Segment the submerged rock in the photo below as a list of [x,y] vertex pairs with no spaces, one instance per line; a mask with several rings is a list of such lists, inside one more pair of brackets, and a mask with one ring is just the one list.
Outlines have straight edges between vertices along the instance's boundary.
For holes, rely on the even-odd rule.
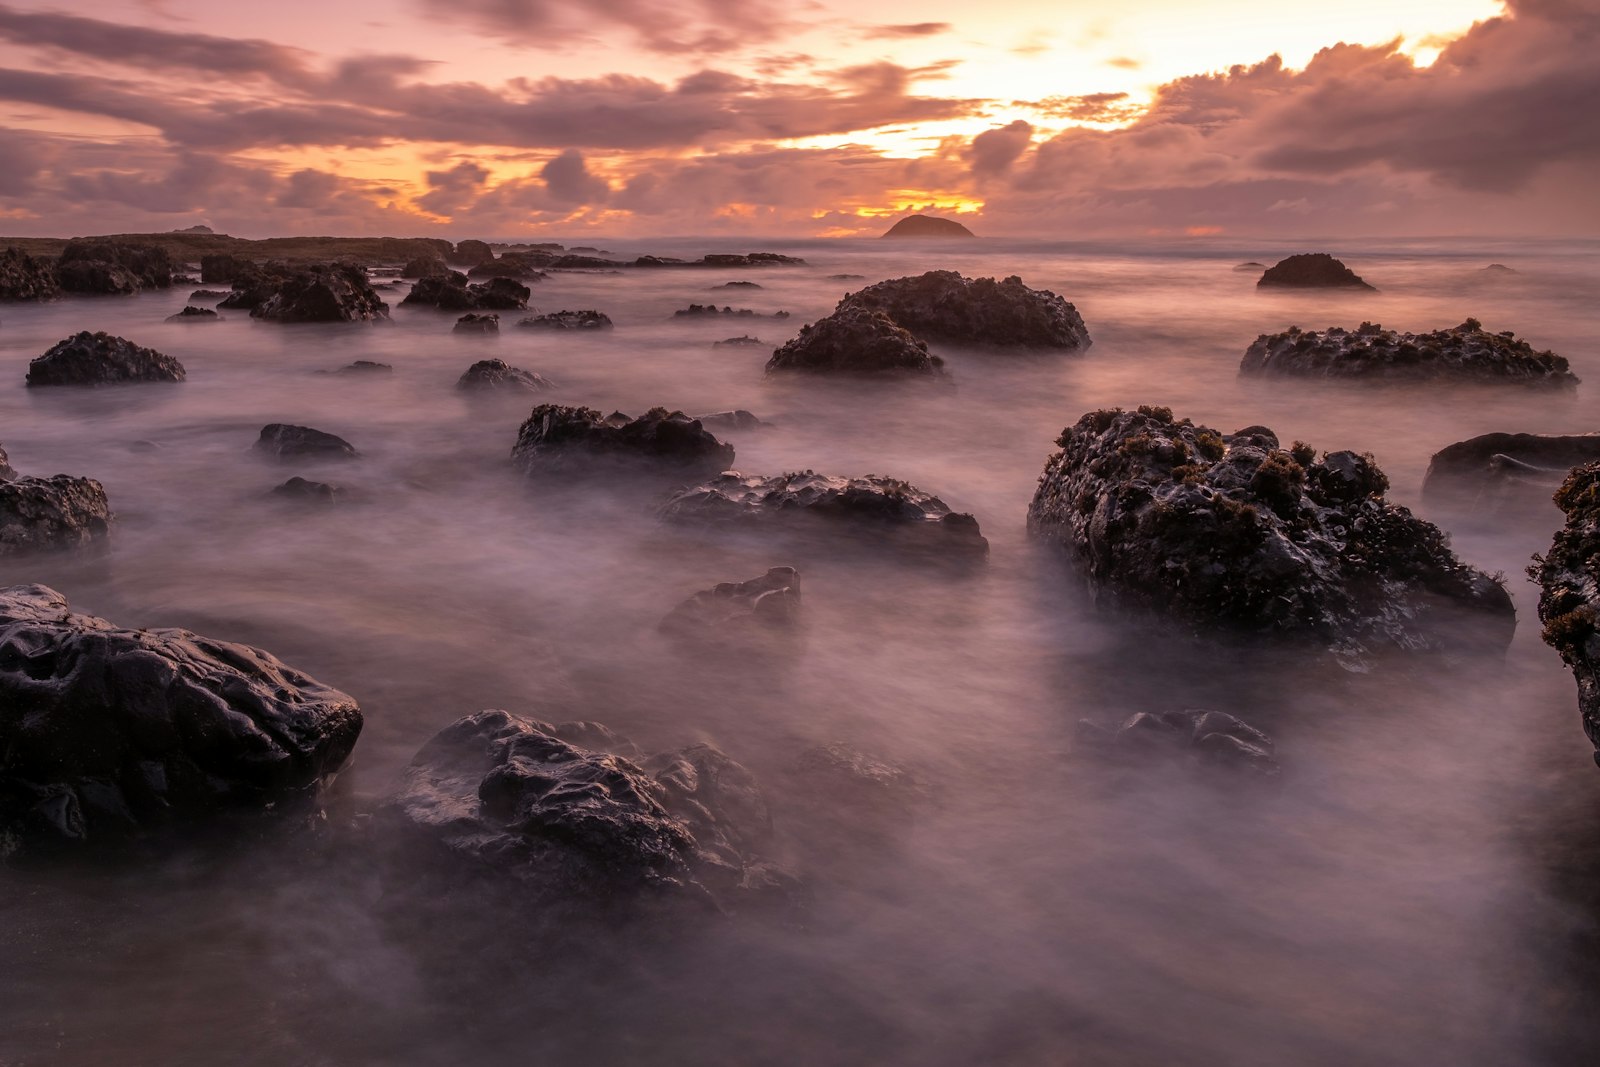
[[0,559],[40,551],[68,551],[93,555],[102,552],[108,545],[112,518],[106,493],[101,483],[93,479],[63,475],[48,477],[20,477],[0,456],[0,534]]
[[1078,732],[1079,750],[1100,759],[1143,768],[1154,762],[1183,763],[1271,780],[1281,775],[1273,741],[1267,734],[1236,717],[1223,712],[1201,709],[1189,709],[1175,712],[1134,714],[1112,732],[1088,720],[1080,720]]
[[95,617],[71,612],[66,597],[42,585],[26,585],[0,590],[0,836],[18,844],[80,845],[114,840],[233,809],[265,810],[287,799],[312,796],[346,761],[362,727],[357,702],[250,646],[215,641],[180,629],[127,630]]
[[1232,269],[1236,272],[1248,272],[1261,271],[1267,269],[1265,264],[1253,261],[1248,261],[1237,265]]
[[871,544],[958,561],[970,561],[987,556],[988,546],[973,515],[953,512],[938,498],[907,483],[876,475],[855,478],[832,477],[806,471],[771,477],[745,476],[730,470],[705,483],[678,492],[663,505],[659,515],[668,522],[716,528],[774,528],[835,534],[852,534]]
[[1594,758],[1600,765],[1600,463],[1588,463],[1573,470],[1555,495],[1555,503],[1566,515],[1565,525],[1555,535],[1549,551],[1542,557],[1536,556],[1528,574],[1541,586],[1538,610],[1544,641],[1559,652],[1563,661],[1572,671],[1577,685],[1579,709],[1584,732],[1596,750]]
[[595,310],[564,310],[520,319],[519,326],[538,329],[569,330],[607,330],[613,328],[613,323],[608,316]]
[[553,724],[516,717],[503,711],[484,711],[452,723],[426,744],[406,770],[399,794],[386,806],[385,814],[415,846],[441,855],[463,875],[507,880],[529,906],[565,899],[613,903],[663,895],[733,910],[771,901],[788,904],[795,894],[794,878],[760,857],[771,837],[771,818],[759,787],[748,771],[712,746],[700,744],[638,762],[608,749],[631,748],[603,727],[588,723]]
[[961,223],[954,220],[918,214],[914,214],[901,219],[892,225],[881,237],[886,238],[972,238],[976,236]]
[[168,288],[172,283],[174,265],[165,247],[96,240],[73,240],[65,246],[56,265],[56,275],[61,288],[71,293],[108,295],[135,293],[145,289]]
[[786,310],[769,314],[759,313],[751,309],[734,309],[730,306],[723,306],[691,304],[687,308],[674,311],[674,318],[681,319],[716,318],[768,318],[778,320],[788,319],[790,315]]
[[461,389],[520,393],[541,391],[553,387],[553,383],[542,376],[510,365],[499,359],[477,361],[469,367],[458,380],[457,387]]
[[776,651],[787,645],[798,627],[801,603],[799,572],[791,567],[776,567],[768,570],[763,576],[740,583],[723,583],[697,593],[679,605],[662,620],[659,629],[670,637],[703,647],[757,651],[777,646]]
[[737,289],[750,290],[762,290],[764,287],[758,283],[747,281],[730,281],[711,287],[712,291],[721,290]]
[[280,459],[306,458],[321,459],[350,459],[359,457],[360,453],[350,444],[338,436],[307,427],[284,424],[269,424],[262,429],[255,446],[256,450]]
[[590,468],[598,464],[619,464],[636,469],[659,469],[677,474],[725,470],[733,461],[735,450],[704,429],[700,423],[679,412],[657,407],[634,419],[617,412],[607,417],[591,408],[546,404],[536,407],[521,427],[511,456],[528,471],[546,473]]
[[1030,289],[1015,275],[998,282],[993,278],[968,279],[953,271],[931,271],[922,275],[886,280],[845,296],[836,307],[835,316],[848,308],[882,311],[901,327],[926,340],[986,346],[1037,349],[1082,350],[1090,345],[1088,329],[1074,306],[1050,291]]
[[918,810],[927,798],[927,786],[917,775],[905,767],[842,742],[835,741],[806,747],[796,758],[790,774],[791,785],[807,807],[818,834],[817,847],[830,850],[862,846],[879,847],[896,844],[910,833]]
[[178,361],[155,350],[139,346],[125,339],[103,332],[91,333],[84,331],[59,342],[46,352],[30,362],[25,382],[30,386],[93,386],[134,382],[182,382],[186,371]]
[[1323,332],[1302,330],[1295,326],[1281,333],[1260,335],[1247,351],[1240,365],[1240,374],[1396,381],[1439,380],[1511,383],[1556,388],[1574,388],[1580,380],[1569,371],[1569,361],[1548,351],[1538,352],[1510,331],[1494,334],[1484,331],[1477,319],[1468,319],[1457,327],[1422,334],[1402,333],[1367,322],[1353,332],[1335,326]]
[[1374,287],[1364,281],[1339,260],[1327,253],[1293,255],[1282,260],[1264,272],[1257,284],[1258,288],[1284,287],[1299,288],[1345,288],[1376,291]]
[[215,322],[221,320],[221,316],[214,310],[190,306],[186,306],[181,311],[166,318],[167,322],[191,323],[196,322]]
[[499,315],[492,313],[470,313],[460,317],[453,326],[452,332],[466,334],[499,334]]
[[1422,488],[1423,499],[1431,504],[1450,507],[1516,508],[1544,512],[1540,505],[1546,503],[1574,466],[1600,460],[1600,433],[1568,435],[1511,433],[1489,433],[1453,444],[1432,455]]
[[800,334],[776,350],[766,365],[767,372],[793,372],[861,376],[943,376],[943,359],[929,354],[926,342],[919,340],[881,311],[849,306],[802,328]]
[[444,311],[505,310],[525,310],[532,290],[512,278],[496,277],[485,283],[469,283],[465,275],[453,271],[421,278],[401,302],[401,306],[429,306]]
[[765,343],[756,337],[747,335],[728,338],[721,341],[713,342],[712,348],[728,347],[765,347]]
[[373,289],[363,268],[353,264],[333,264],[302,270],[279,283],[267,298],[250,311],[252,317],[280,323],[313,323],[363,321],[388,318],[388,306]]
[[214,303],[222,300],[231,295],[231,291],[199,289],[194,291],[189,295],[188,300],[192,302],[207,302]]
[[1146,614],[1199,636],[1275,639],[1323,646],[1356,667],[1367,652],[1440,650],[1478,655],[1500,655],[1516,626],[1514,607],[1500,582],[1458,560],[1438,527],[1383,499],[1388,481],[1369,456],[1337,451],[1318,458],[1307,444],[1283,450],[1272,431],[1255,426],[1228,437],[1156,407],[1136,411],[1104,410],[1086,414],[1057,440],[1062,449],[1049,458],[1029,511],[1029,532],[1061,547],[1076,560],[1097,600],[1105,606]]
[[53,263],[47,259],[33,257],[14,247],[8,247],[0,256],[0,300],[19,301],[32,301],[52,299],[60,295],[61,289],[57,279]]
[[393,375],[394,368],[391,364],[368,360],[357,360],[331,372],[317,372],[328,373],[339,376],[358,376]]
[[346,494],[342,488],[321,482],[312,481],[296,476],[273,488],[269,495],[279,499],[305,503],[332,504],[344,498]]

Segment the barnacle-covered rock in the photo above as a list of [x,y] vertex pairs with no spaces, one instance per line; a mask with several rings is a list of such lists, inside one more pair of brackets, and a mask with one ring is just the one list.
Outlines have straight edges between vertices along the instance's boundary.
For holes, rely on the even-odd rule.
[[61,475],[49,477],[20,477],[10,466],[0,451],[0,558],[42,551],[69,551],[94,555],[104,551],[108,543],[112,517],[106,493],[102,485],[94,479]]
[[139,382],[182,382],[185,377],[185,369],[176,359],[108,333],[83,331],[59,342],[29,364],[26,380],[28,386],[93,386]]
[[836,307],[835,314],[850,308],[882,311],[901,327],[926,340],[1005,348],[1075,350],[1087,348],[1091,342],[1084,321],[1073,305],[1051,291],[1029,289],[1018,277],[969,279],[954,271],[931,271],[922,275],[886,280],[845,296]]
[[1240,374],[1371,380],[1436,380],[1492,382],[1570,389],[1579,384],[1566,359],[1547,351],[1539,352],[1509,331],[1491,335],[1473,318],[1456,327],[1422,334],[1402,333],[1365,322],[1354,332],[1336,327],[1320,332],[1291,328],[1281,333],[1260,335],[1247,351],[1240,365]]
[[802,328],[800,334],[776,350],[766,365],[767,373],[786,372],[864,376],[915,375],[937,376],[943,374],[943,359],[929,354],[926,344],[898,325],[885,312],[857,307],[845,307],[824,318]]

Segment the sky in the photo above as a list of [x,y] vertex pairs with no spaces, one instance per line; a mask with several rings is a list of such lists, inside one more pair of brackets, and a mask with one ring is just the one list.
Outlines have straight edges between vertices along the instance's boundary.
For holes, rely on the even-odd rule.
[[1268,0],[992,0],[874,0],[400,0],[364,5],[305,0],[234,6],[188,0],[69,0],[44,6],[0,2],[0,233],[50,235],[163,231],[201,223],[235,235],[378,234],[471,237],[738,234],[806,237],[875,235],[914,210],[961,219],[978,233],[1063,238],[1290,234],[1600,236],[1600,0],[1360,0],[1314,5]]

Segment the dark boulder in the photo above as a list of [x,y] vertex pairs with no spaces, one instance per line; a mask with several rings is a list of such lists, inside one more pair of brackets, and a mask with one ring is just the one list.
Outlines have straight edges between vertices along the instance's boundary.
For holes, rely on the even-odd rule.
[[499,334],[499,315],[492,313],[469,313],[460,317],[453,326],[452,333],[472,335]]
[[185,370],[178,361],[155,350],[138,346],[127,340],[104,332],[92,333],[84,331],[59,342],[45,353],[30,362],[26,380],[28,386],[56,386],[60,385],[93,386],[134,382],[179,382],[185,379]]
[[457,387],[464,390],[521,393],[535,392],[551,388],[554,384],[542,376],[510,365],[498,358],[475,362],[458,378]]
[[628,265],[619,261],[593,256],[566,254],[554,258],[548,264],[548,268],[560,270],[588,270],[616,268]]
[[1536,556],[1528,574],[1541,586],[1538,610],[1544,641],[1559,652],[1563,661],[1572,670],[1577,686],[1579,709],[1584,732],[1596,750],[1594,758],[1600,765],[1600,463],[1589,463],[1573,470],[1555,495],[1555,502],[1567,518],[1544,557]]
[[450,257],[451,261],[468,266],[473,266],[494,260],[495,255],[490,245],[480,240],[469,239],[461,241],[456,244]]
[[264,304],[275,295],[279,287],[294,275],[296,269],[283,262],[270,262],[263,264],[243,264],[239,272],[234,275],[231,292],[218,303],[220,309],[253,311]]
[[830,858],[842,858],[854,866],[864,859],[881,859],[884,849],[893,850],[908,841],[920,809],[927,803],[929,791],[925,780],[908,768],[838,740],[803,748],[788,770],[788,791],[799,804],[795,828],[818,862],[827,863]]
[[954,220],[918,214],[914,214],[901,219],[895,223],[881,237],[886,238],[972,238],[976,236],[964,225]]
[[1281,333],[1260,335],[1247,351],[1240,365],[1240,374],[1390,381],[1456,381],[1515,384],[1549,388],[1574,388],[1580,380],[1570,372],[1567,360],[1548,351],[1539,352],[1509,331],[1493,334],[1483,330],[1479,321],[1470,318],[1457,327],[1422,334],[1402,333],[1367,322],[1353,332],[1335,326],[1323,332],[1302,330],[1295,326]]
[[747,290],[759,290],[765,288],[758,283],[739,280],[741,281],[730,281],[711,287],[713,291],[722,290],[738,289]]
[[19,476],[17,471],[10,465],[8,457],[3,447],[4,446],[0,446],[0,481],[5,481],[14,479]]
[[442,257],[434,255],[414,258],[403,265],[399,276],[408,279],[419,279],[452,273]]
[[231,291],[199,289],[192,292],[187,299],[191,302],[216,303],[232,295]]
[[767,373],[782,372],[862,376],[943,376],[943,359],[929,354],[926,344],[881,311],[852,306],[842,308],[814,323],[803,327],[799,335],[776,350],[766,365]]
[[1286,258],[1264,271],[1257,284],[1258,288],[1286,287],[1291,288],[1343,288],[1376,291],[1375,287],[1367,283],[1339,260],[1327,253],[1296,254]]
[[1368,652],[1439,650],[1474,655],[1499,655],[1511,640],[1516,614],[1502,583],[1458,560],[1441,530],[1382,498],[1389,482],[1370,457],[1342,451],[1321,456],[1301,442],[1284,451],[1271,431],[1256,426],[1231,437],[1173,416],[1169,409],[1145,407],[1137,411],[1107,410],[1088,413],[1061,434],[1029,509],[1029,532],[1064,549],[1078,564],[1098,603],[1153,618],[1197,636],[1272,639],[1323,647],[1356,666]]
[[767,318],[782,320],[789,318],[790,314],[785,310],[769,314],[758,313],[751,309],[734,309],[729,306],[718,307],[714,305],[690,304],[687,308],[676,310],[673,318],[682,319],[727,318]]
[[196,307],[191,305],[184,308],[179,312],[166,318],[166,322],[192,323],[221,321],[221,316],[214,310]]
[[922,275],[886,280],[848,295],[838,303],[834,314],[851,307],[879,311],[921,339],[961,344],[1028,349],[1080,350],[1089,347],[1090,338],[1082,318],[1073,305],[1051,291],[1030,289],[1016,275],[997,281],[992,278],[968,279],[953,271],[931,271]]
[[495,278],[484,284],[469,283],[465,275],[453,271],[421,278],[401,302],[402,306],[422,305],[434,307],[444,311],[524,310],[532,290],[511,278]]
[[297,476],[273,488],[269,495],[276,499],[300,503],[323,504],[331,504],[343,500],[347,494],[344,489],[326,483],[313,481]]
[[740,583],[722,583],[695,594],[676,607],[659,623],[661,632],[677,640],[701,648],[723,651],[735,650],[747,653],[789,650],[799,626],[801,601],[799,573],[792,567],[771,568],[763,576]]
[[360,453],[350,444],[338,436],[307,427],[283,424],[270,424],[262,428],[255,446],[256,450],[279,459],[351,459],[359,457]]
[[258,269],[255,262],[228,254],[209,254],[201,256],[201,282],[206,283],[216,283],[231,284],[242,278],[256,273]]
[[297,272],[279,284],[268,298],[250,311],[252,317],[279,323],[315,323],[361,321],[388,318],[388,306],[373,289],[363,268],[355,264],[334,264],[317,266]]
[[1432,455],[1422,488],[1423,499],[1434,506],[1507,511],[1544,517],[1544,505],[1576,465],[1600,461],[1600,433],[1568,435],[1511,433],[1489,433],[1453,444]]
[[659,514],[667,522],[713,529],[770,529],[827,536],[853,536],[868,544],[960,563],[985,558],[989,547],[973,515],[953,512],[940,499],[905,482],[874,475],[857,478],[830,477],[807,471],[771,477],[747,476],[729,470],[710,481],[678,492],[663,505]]
[[93,479],[59,475],[51,477],[18,477],[8,464],[1,463],[10,473],[0,477],[0,558],[42,551],[65,551],[96,555],[104,551],[109,542],[111,513],[103,485]]
[[33,257],[14,247],[8,247],[0,256],[0,300],[21,301],[49,300],[59,296],[61,289],[57,279],[53,263],[46,259]]
[[127,630],[95,617],[71,612],[66,598],[45,586],[29,585],[0,590],[0,837],[16,845],[73,846],[106,843],[237,809],[264,811],[292,799],[313,797],[347,760],[362,726],[361,712],[352,698],[319,683],[260,650],[171,629]]
[[83,294],[132,294],[144,289],[167,288],[172,284],[174,265],[166,249],[160,246],[96,240],[73,240],[63,250],[56,266],[57,280],[64,291]]
[[1270,780],[1278,778],[1282,770],[1275,756],[1275,744],[1268,735],[1233,715],[1203,708],[1161,713],[1139,713],[1129,717],[1115,730],[1108,730],[1086,719],[1078,722],[1078,752],[1102,762],[1143,771],[1162,764],[1183,764],[1234,775]]
[[734,450],[683,413],[656,408],[634,419],[617,412],[604,417],[595,409],[544,404],[535,408],[521,427],[511,454],[527,471],[543,473],[587,469],[597,465],[619,465],[638,470],[661,470],[675,475],[724,470],[733,462]]
[[566,310],[533,316],[520,320],[519,326],[537,329],[564,330],[607,330],[613,328],[613,323],[608,316],[595,310]]

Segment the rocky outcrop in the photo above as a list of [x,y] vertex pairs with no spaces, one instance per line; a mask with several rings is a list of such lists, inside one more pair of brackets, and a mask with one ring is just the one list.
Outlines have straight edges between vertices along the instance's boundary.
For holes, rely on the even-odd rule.
[[[400,273],[400,277],[408,279],[420,279],[453,273],[448,266],[443,258],[439,256],[422,256],[407,261],[403,266]],[[466,277],[462,275],[463,283]]]
[[739,583],[722,583],[693,595],[670,612],[659,625],[662,633],[683,643],[702,649],[751,652],[776,651],[790,647],[800,622],[800,574],[792,567],[769,568],[764,576]]
[[401,306],[429,306],[444,311],[524,310],[532,291],[512,278],[496,277],[485,283],[468,283],[466,276],[454,271],[425,277],[418,281],[401,302]]
[[227,254],[211,254],[201,256],[201,282],[211,284],[231,284],[243,277],[256,273],[258,268],[254,262]]
[[595,310],[565,310],[528,317],[520,320],[519,326],[537,329],[564,330],[608,330],[613,328],[613,323],[608,316]]
[[1272,431],[1254,426],[1228,437],[1157,407],[1133,411],[1105,410],[1088,413],[1057,439],[1062,450],[1050,457],[1029,510],[1029,532],[1060,547],[1075,560],[1099,604],[1161,621],[1199,637],[1270,639],[1321,646],[1355,665],[1368,653],[1437,650],[1475,655],[1498,655],[1509,643],[1515,623],[1515,609],[1500,582],[1458,560],[1440,529],[1383,499],[1389,482],[1368,455],[1337,451],[1319,457],[1301,442],[1285,451]]
[[53,264],[48,260],[31,256],[14,247],[8,247],[0,256],[0,300],[15,301],[32,301],[53,299],[61,293]]
[[861,376],[943,376],[943,359],[929,354],[926,342],[918,339],[883,312],[853,306],[843,308],[816,322],[803,327],[799,335],[776,350],[766,365],[767,373],[784,372]]
[[743,409],[732,410],[692,416],[708,429],[721,430],[743,431],[767,428],[772,425]]
[[556,258],[547,254],[532,252],[508,253],[497,258],[484,261],[472,266],[467,273],[470,278],[495,278],[499,277],[526,280],[537,280],[545,276],[540,268],[549,264]]
[[1475,319],[1468,319],[1459,326],[1422,334],[1402,333],[1367,322],[1354,332],[1336,327],[1323,331],[1303,331],[1296,326],[1277,334],[1263,334],[1249,347],[1240,365],[1240,374],[1391,381],[1434,380],[1517,384],[1549,388],[1574,388],[1580,380],[1570,372],[1567,360],[1548,351],[1539,352],[1509,331],[1491,334]]
[[1078,751],[1102,762],[1142,770],[1158,769],[1160,765],[1184,764],[1272,781],[1282,772],[1275,755],[1275,744],[1267,734],[1231,714],[1203,709],[1190,709],[1160,713],[1136,713],[1113,731],[1085,719],[1078,723]]
[[930,216],[915,214],[899,220],[881,236],[885,238],[972,238],[976,236],[964,225],[954,220]]
[[718,307],[714,305],[690,304],[687,308],[676,310],[673,315],[677,319],[732,318],[767,318],[781,320],[791,317],[787,311],[780,311],[769,314],[758,313],[751,309],[734,309],[729,306]]
[[1264,272],[1257,284],[1258,288],[1286,287],[1291,288],[1340,288],[1376,291],[1375,287],[1371,286],[1339,260],[1327,253],[1293,255],[1282,260]]
[[104,332],[92,333],[84,331],[59,342],[46,352],[30,362],[26,380],[28,386],[94,386],[135,382],[179,382],[185,379],[185,370],[178,361],[155,350],[139,346],[125,339]]
[[639,257],[631,265],[641,268],[738,268],[806,265],[806,261],[801,258],[772,253],[755,252],[746,254],[708,254],[695,261],[686,261],[681,259],[648,255]]
[[165,321],[181,323],[215,322],[221,320],[221,316],[214,310],[197,307],[190,305],[173,315],[167,317]]
[[74,240],[65,245],[56,266],[57,280],[64,291],[82,294],[130,294],[146,289],[170,287],[175,265],[162,246],[133,244],[112,241]]
[[1453,444],[1432,455],[1422,488],[1423,500],[1435,506],[1497,511],[1511,508],[1522,514],[1545,515],[1543,506],[1575,466],[1600,460],[1600,433],[1565,435],[1490,433]]
[[886,280],[848,295],[836,306],[835,315],[849,308],[882,311],[897,324],[924,340],[1003,348],[1081,350],[1090,344],[1089,332],[1075,307],[1053,292],[1026,287],[1018,277],[968,279],[953,271],[931,271],[919,276]]
[[544,473],[587,470],[599,465],[614,465],[641,471],[657,470],[680,475],[724,470],[733,462],[734,450],[683,413],[656,408],[634,419],[617,412],[605,417],[595,409],[544,404],[535,408],[521,427],[511,455],[526,471]]
[[493,250],[489,244],[480,240],[469,239],[458,242],[454,247],[451,257],[451,261],[471,267],[491,261],[495,258]]
[[255,446],[257,451],[278,459],[295,459],[340,460],[357,458],[360,454],[351,444],[338,436],[308,427],[284,424],[270,424],[262,428]]
[[0,589],[0,838],[14,846],[79,846],[106,843],[238,808],[259,811],[314,794],[346,762],[360,732],[362,717],[355,700],[289,667],[262,650],[171,629],[128,630],[96,617],[72,612],[64,596],[42,585]]
[[487,710],[452,723],[427,743],[408,767],[398,794],[383,813],[415,848],[444,857],[452,869],[474,877],[508,882],[530,907],[565,900],[624,904],[646,897],[693,901],[727,911],[772,902],[787,904],[797,895],[794,877],[761,858],[771,838],[771,817],[759,787],[748,771],[712,746],[700,744],[637,761],[621,753],[633,747],[603,727],[590,723],[551,724]]
[[542,376],[510,365],[499,359],[477,361],[469,367],[458,380],[457,385],[459,389],[476,391],[526,393],[542,391],[553,387],[553,383]]
[[41,551],[65,551],[96,555],[108,547],[112,515],[103,485],[93,479],[60,475],[49,477],[18,477],[8,464],[0,462],[10,474],[0,473],[0,558],[23,555]]
[[278,323],[316,323],[362,321],[388,318],[388,306],[373,289],[363,268],[354,264],[335,264],[318,266],[297,272],[277,285],[271,294],[250,312],[252,317]]
[[1565,525],[1556,534],[1548,553],[1535,559],[1528,573],[1541,587],[1538,609],[1544,641],[1559,652],[1563,661],[1572,671],[1577,685],[1579,709],[1584,732],[1596,750],[1594,759],[1600,765],[1600,463],[1589,463],[1573,470],[1555,495],[1555,503],[1566,515]]
[[499,334],[499,315],[492,313],[470,313],[460,317],[453,326],[452,333],[478,335]]
[[955,513],[937,497],[907,483],[876,475],[852,479],[806,471],[771,477],[745,476],[730,470],[709,481],[676,493],[659,511],[665,522],[711,528],[769,529],[828,537],[853,536],[868,545],[958,562],[968,562],[986,557],[989,546],[972,514]]

